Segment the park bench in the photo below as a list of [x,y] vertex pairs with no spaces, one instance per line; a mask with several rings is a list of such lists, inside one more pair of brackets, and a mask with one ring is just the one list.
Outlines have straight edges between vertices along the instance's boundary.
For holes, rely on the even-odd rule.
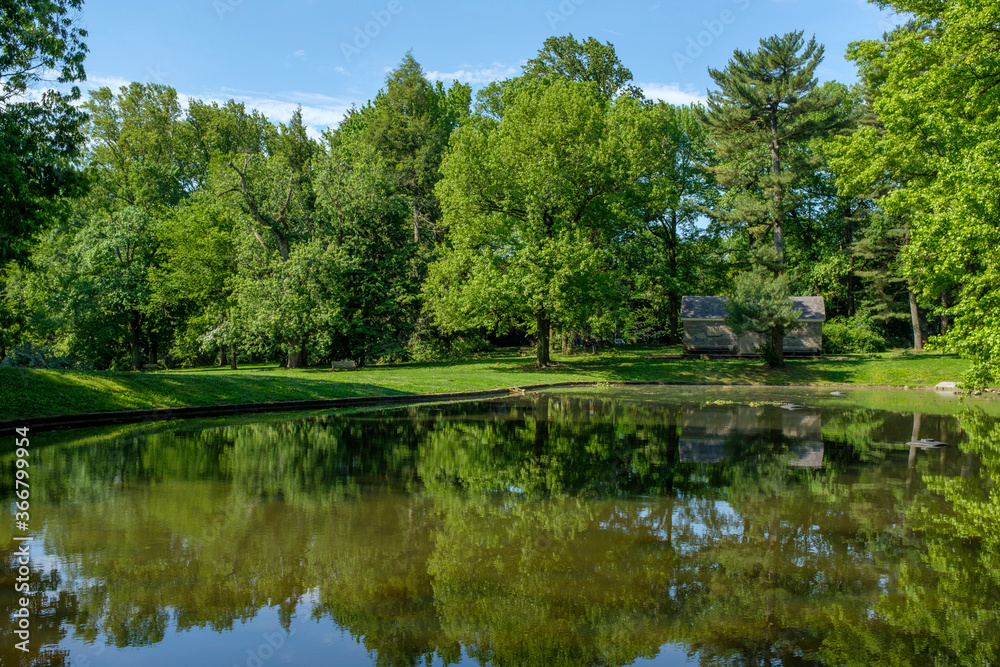
[[341,369],[355,369],[357,366],[356,362],[352,360],[346,361],[334,361],[332,364],[332,370]]

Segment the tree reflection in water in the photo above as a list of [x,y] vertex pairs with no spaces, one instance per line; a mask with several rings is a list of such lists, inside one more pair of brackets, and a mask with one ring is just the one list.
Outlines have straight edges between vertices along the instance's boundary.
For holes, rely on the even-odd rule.
[[[45,549],[58,558],[60,572],[34,575],[39,618],[35,631],[48,652],[28,662],[5,644],[2,664],[65,664],[64,635],[154,651],[168,629],[202,628],[224,633],[273,606],[287,631],[299,616],[334,623],[362,641],[380,665],[417,665],[436,656],[447,665],[465,656],[492,665],[625,665],[670,643],[683,645],[704,665],[996,664],[997,660],[1000,528],[996,482],[1000,468],[1000,425],[976,413],[962,417],[902,415],[859,408],[787,411],[773,405],[720,405],[567,394],[545,394],[501,401],[297,419],[243,420],[228,424],[172,424],[57,436],[33,454],[33,509],[45,526]],[[962,446],[909,456],[903,445],[915,430]],[[0,601],[10,614],[17,602],[7,581]]]

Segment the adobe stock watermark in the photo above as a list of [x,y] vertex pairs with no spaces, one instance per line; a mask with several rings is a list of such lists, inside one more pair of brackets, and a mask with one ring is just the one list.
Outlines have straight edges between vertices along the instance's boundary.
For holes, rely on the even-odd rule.
[[227,14],[233,12],[236,8],[242,4],[243,0],[213,0],[213,6],[218,16],[220,21],[224,21]]
[[162,84],[169,73],[163,71],[158,63],[155,67],[147,66],[145,70],[147,74],[147,82],[152,83]]
[[27,654],[29,650],[31,620],[30,605],[31,543],[33,538],[30,534],[30,486],[29,482],[30,456],[30,444],[27,427],[16,429],[15,448],[14,484],[16,500],[13,504],[14,525],[19,534],[12,538],[19,543],[19,549],[12,554],[16,569],[14,596],[17,601],[17,609],[11,614],[12,634],[22,641],[15,643],[15,648]]
[[350,63],[353,57],[361,54],[382,31],[390,25],[394,17],[398,15],[404,10],[400,0],[390,0],[384,9],[371,12],[372,20],[367,22],[362,26],[355,27],[352,43],[340,42],[340,49],[347,63]]
[[552,30],[556,30],[558,24],[568,21],[569,17],[576,12],[577,8],[585,3],[587,0],[562,0],[555,10],[547,10],[545,15]]
[[[286,636],[283,632],[262,633],[261,637],[265,640],[255,649],[247,649],[247,657],[245,663],[245,667],[260,667],[278,653],[284,645],[287,639],[294,635],[296,631],[293,627]],[[244,665],[234,664],[234,667],[244,667]]]
[[[672,57],[679,72],[683,72],[685,67],[694,63],[725,31],[726,27],[736,22],[739,13],[731,9],[726,9],[721,11],[717,17],[702,22],[703,29],[694,36],[689,36],[684,51],[675,51]],[[733,5],[741,12],[745,11],[751,4],[751,0],[731,0]]]

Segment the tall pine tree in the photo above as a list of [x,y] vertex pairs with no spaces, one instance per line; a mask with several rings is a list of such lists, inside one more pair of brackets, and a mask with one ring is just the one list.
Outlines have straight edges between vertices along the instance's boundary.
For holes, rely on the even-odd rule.
[[[752,258],[758,278],[753,283],[761,287],[758,299],[787,299],[787,281],[782,276],[785,270],[785,222],[801,201],[796,190],[797,182],[818,167],[817,157],[806,146],[813,139],[829,135],[845,126],[847,120],[841,112],[844,92],[840,86],[818,86],[814,74],[823,57],[824,49],[813,38],[806,42],[801,31],[761,39],[759,50],[752,52],[736,51],[724,71],[710,68],[709,73],[720,89],[709,93],[708,106],[701,117],[712,135],[719,163],[713,170],[725,190],[728,209],[717,214],[725,221],[748,226],[750,248],[764,241],[769,230],[774,249],[767,262],[776,282],[773,286],[761,281],[760,262]],[[749,328],[770,331],[770,361],[775,366],[783,365],[784,326],[759,322]],[[739,308],[735,293],[730,301],[734,308]],[[751,258],[765,257],[758,251]]]

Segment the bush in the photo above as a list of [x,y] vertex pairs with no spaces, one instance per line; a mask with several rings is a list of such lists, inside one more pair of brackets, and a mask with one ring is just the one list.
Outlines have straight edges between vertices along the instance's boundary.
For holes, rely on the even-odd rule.
[[430,337],[414,335],[410,340],[408,347],[408,352],[411,359],[418,362],[439,361],[452,361],[473,359],[494,348],[481,332],[467,332],[459,335]]
[[876,330],[868,320],[856,317],[854,318],[836,318],[825,323],[823,329],[823,352],[827,354],[852,353],[870,353],[886,351],[886,341],[882,334]]
[[34,346],[30,342],[26,342],[11,351],[0,363],[0,367],[12,368],[12,367],[66,370],[92,370],[92,368],[71,357],[60,356],[54,353],[50,348],[43,346]]
[[970,368],[963,376],[962,381],[962,386],[967,392],[975,390],[980,390],[1000,384],[1000,363],[995,360],[983,361],[985,360],[975,360]]

